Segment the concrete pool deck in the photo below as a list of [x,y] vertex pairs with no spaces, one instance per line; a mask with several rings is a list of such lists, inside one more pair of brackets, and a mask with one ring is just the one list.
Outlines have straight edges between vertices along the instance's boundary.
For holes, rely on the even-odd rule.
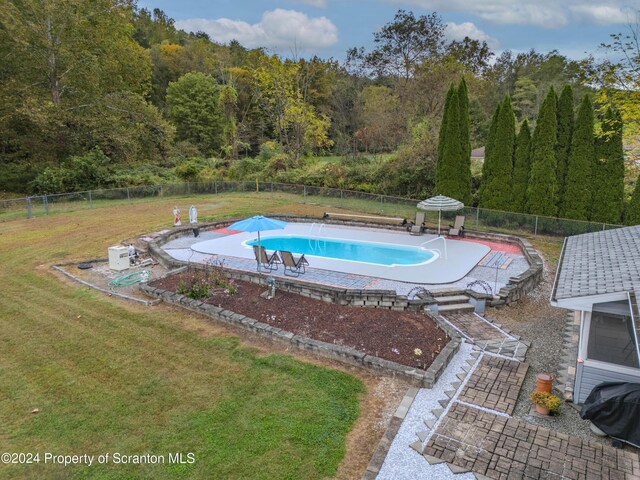
[[[464,252],[466,247],[473,245],[481,246],[483,254],[469,266],[469,270],[463,276],[452,281],[444,281],[436,275],[428,276],[402,277],[397,280],[385,278],[377,273],[390,267],[380,267],[378,272],[371,270],[366,273],[359,267],[355,273],[340,272],[328,266],[320,267],[315,257],[309,257],[311,264],[306,273],[298,278],[306,281],[343,288],[364,289],[383,289],[396,291],[400,295],[405,295],[418,285],[432,290],[445,289],[466,289],[472,282],[483,281],[490,285],[492,290],[496,292],[508,283],[510,278],[521,274],[529,268],[529,264],[519,248],[509,244],[473,239],[448,239],[447,243],[449,259]],[[226,267],[239,270],[256,271],[256,264],[252,250],[241,246],[242,241],[255,238],[257,234],[243,233],[233,233],[224,229],[202,232],[198,238],[189,235],[173,239],[160,247],[175,260],[198,263],[204,263],[214,258],[219,261],[223,261]],[[402,240],[403,244],[418,245],[436,237],[432,235],[412,236],[404,231],[383,230],[371,228],[349,227],[348,230],[357,230],[363,240],[377,241],[381,238],[398,241]],[[236,246],[233,254],[226,253],[213,254],[198,252],[190,248],[196,244],[213,240],[224,240],[219,245],[224,245],[228,242]],[[327,224],[322,228],[321,233],[330,232],[335,236],[345,228]],[[264,232],[261,237],[282,235],[284,231]],[[270,273],[277,277],[283,277],[282,266],[276,271]],[[310,223],[306,225],[301,231],[308,235]],[[443,259],[441,263],[445,270],[449,268]],[[432,243],[443,244],[439,239]],[[316,224],[314,230],[318,229],[320,224]],[[442,267],[436,270],[442,273]]]
[[[271,237],[301,236],[310,238],[309,242],[318,241],[318,246],[310,245],[317,254],[305,253],[310,266],[316,268],[336,272],[361,275],[389,280],[423,284],[452,283],[465,277],[468,273],[490,250],[486,245],[468,242],[457,242],[433,235],[412,236],[406,232],[357,227],[348,227],[325,224],[299,223],[288,223],[284,229],[262,232],[261,237],[264,242]],[[321,239],[367,242],[370,249],[380,246],[396,246],[428,249],[437,253],[435,257],[426,263],[407,265],[385,265],[334,258],[322,256]],[[256,232],[240,232],[236,234],[194,243],[190,248],[196,252],[211,255],[216,254],[254,260],[253,248],[245,243],[257,239]],[[295,255],[301,252],[292,250]]]

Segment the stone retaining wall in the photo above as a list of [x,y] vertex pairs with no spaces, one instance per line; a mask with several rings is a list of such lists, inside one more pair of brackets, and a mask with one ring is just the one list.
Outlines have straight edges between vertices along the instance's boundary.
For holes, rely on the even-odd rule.
[[142,291],[149,295],[220,321],[284,342],[301,349],[313,352],[321,356],[336,359],[342,362],[362,367],[387,375],[401,378],[408,381],[414,385],[430,389],[440,376],[452,358],[459,349],[461,341],[459,336],[449,333],[451,329],[446,329],[451,339],[426,371],[409,367],[384,359],[370,355],[348,347],[333,344],[294,334],[289,332],[234,312],[175,293],[162,289],[143,284],[140,287]]
[[[345,289],[317,284],[298,279],[284,279],[276,276],[276,287],[282,290],[341,305],[419,311],[429,303],[420,299],[409,300],[406,296],[398,295],[393,290],[367,290]],[[517,245],[522,251],[529,264],[529,269],[518,276],[510,278],[508,284],[503,287],[493,296],[463,290],[454,291],[450,294],[466,294],[475,298],[486,297],[487,305],[497,307],[510,304],[524,297],[541,282],[543,273],[543,260],[527,240],[508,235],[492,233],[476,232],[465,230],[467,237]],[[148,244],[148,252],[167,268],[171,269],[187,264],[170,257],[160,246],[174,238],[191,233],[193,226],[184,226],[160,236]],[[276,215],[272,217],[291,222],[328,223],[337,225],[405,230],[405,226],[380,222],[348,220],[333,218],[319,219],[315,217],[284,215]],[[266,280],[260,273],[227,269],[230,275],[236,279],[265,284]],[[235,219],[197,225],[200,230],[212,230],[227,227],[237,219]],[[192,265],[198,268],[204,268],[200,265]]]

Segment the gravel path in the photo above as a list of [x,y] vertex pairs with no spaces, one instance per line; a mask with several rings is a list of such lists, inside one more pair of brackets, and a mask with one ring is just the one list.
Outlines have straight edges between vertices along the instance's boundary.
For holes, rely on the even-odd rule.
[[475,476],[471,474],[454,475],[445,464],[431,465],[418,453],[408,445],[418,440],[417,432],[427,430],[423,420],[435,418],[430,411],[441,406],[437,401],[446,398],[445,391],[452,390],[451,384],[460,380],[455,376],[462,372],[462,368],[470,357],[472,345],[464,342],[456,355],[432,389],[421,389],[416,396],[390,448],[384,463],[377,478],[379,480],[449,480],[475,480]]

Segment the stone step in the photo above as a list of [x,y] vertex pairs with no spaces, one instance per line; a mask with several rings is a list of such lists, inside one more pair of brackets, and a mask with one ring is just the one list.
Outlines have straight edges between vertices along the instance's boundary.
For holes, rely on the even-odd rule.
[[472,304],[468,303],[460,303],[441,305],[438,306],[438,313],[441,314],[449,312],[457,312],[466,311],[471,312],[475,310],[475,308]]
[[448,304],[452,304],[463,303],[468,302],[469,298],[465,295],[449,295],[445,296],[436,296],[435,299],[439,306]]

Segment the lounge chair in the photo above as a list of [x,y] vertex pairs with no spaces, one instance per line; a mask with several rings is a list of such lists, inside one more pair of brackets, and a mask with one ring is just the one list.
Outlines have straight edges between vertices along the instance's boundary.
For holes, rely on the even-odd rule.
[[307,260],[305,258],[304,254],[296,260],[292,253],[288,251],[280,251],[280,255],[284,266],[284,274],[291,276],[298,276],[302,273],[305,274],[305,267],[309,265]]
[[270,255],[268,255],[264,247],[255,245],[253,248],[255,257],[258,265],[257,269],[260,270],[262,266],[266,270],[272,271],[277,270],[279,262],[281,263],[280,259],[277,254],[277,252],[274,252]]
[[465,217],[463,216],[456,216],[455,222],[454,225],[449,225],[450,229],[449,230],[449,236],[455,236],[464,237],[464,227]]
[[410,233],[412,235],[421,235],[424,231],[425,213],[423,212],[417,212],[416,215],[414,224],[411,226]]

